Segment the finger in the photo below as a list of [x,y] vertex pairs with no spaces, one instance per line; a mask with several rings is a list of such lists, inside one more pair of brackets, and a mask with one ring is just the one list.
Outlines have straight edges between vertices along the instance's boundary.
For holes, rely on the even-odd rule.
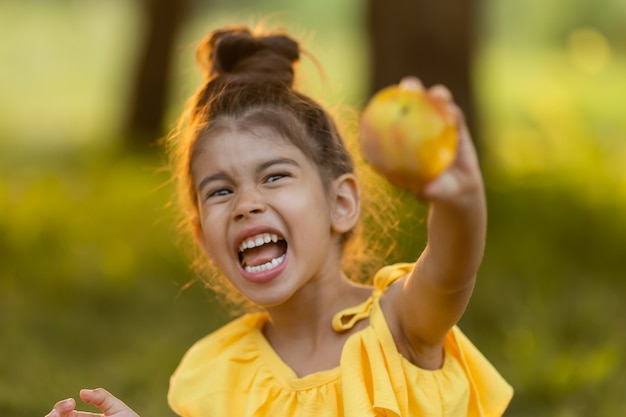
[[456,106],[455,107],[456,116],[457,122],[457,128],[459,141],[458,146],[457,155],[467,155],[473,158],[477,158],[476,151],[473,140],[465,119],[463,112]]
[[450,114],[454,117],[460,141],[459,146],[468,146],[463,144],[465,142],[469,142],[471,147],[472,139],[466,121],[464,112],[462,111],[460,107],[453,103],[448,104],[448,110]]
[[110,415],[124,411],[130,410],[128,406],[104,389],[99,388],[94,390],[84,389],[80,391],[80,398],[86,403],[93,405],[103,411],[105,415]]
[[421,81],[416,77],[412,76],[409,76],[402,78],[400,82],[399,83],[399,87],[402,89],[414,91],[423,91],[424,87]]
[[441,84],[438,84],[433,86],[428,90],[430,95],[434,98],[443,102],[449,102],[453,101],[453,96],[448,88]]
[[48,417],[64,417],[69,415],[69,413],[73,411],[76,405],[75,399],[70,398],[69,399],[63,400],[56,403],[50,413],[45,416]]

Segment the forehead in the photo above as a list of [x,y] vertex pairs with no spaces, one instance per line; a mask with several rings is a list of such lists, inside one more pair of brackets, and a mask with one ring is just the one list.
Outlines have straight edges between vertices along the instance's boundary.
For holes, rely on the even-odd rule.
[[239,129],[223,128],[208,134],[201,135],[195,145],[191,160],[191,173],[194,178],[212,171],[239,169],[257,165],[272,158],[289,158],[305,165],[312,163],[299,148],[286,138],[270,128],[264,127],[260,127],[253,129]]
[[262,126],[249,129],[245,128],[235,128],[225,127],[209,133],[202,134],[196,142],[193,151],[194,159],[198,157],[205,158],[209,156],[213,156],[217,157],[222,156],[229,152],[241,152],[241,157],[252,154],[261,153],[286,152],[297,152],[302,153],[298,147],[291,141],[271,128]]

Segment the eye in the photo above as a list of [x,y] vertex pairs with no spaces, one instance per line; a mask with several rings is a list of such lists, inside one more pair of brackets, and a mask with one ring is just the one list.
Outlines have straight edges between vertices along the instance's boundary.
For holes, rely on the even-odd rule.
[[221,196],[229,194],[231,191],[227,189],[221,189],[212,193],[211,196]]
[[222,197],[232,193],[231,189],[225,188],[219,188],[217,189],[211,190],[206,193],[205,198],[205,199],[209,199],[215,197]]
[[284,173],[276,173],[267,176],[265,182],[268,183],[273,183],[279,180],[288,176],[288,174]]

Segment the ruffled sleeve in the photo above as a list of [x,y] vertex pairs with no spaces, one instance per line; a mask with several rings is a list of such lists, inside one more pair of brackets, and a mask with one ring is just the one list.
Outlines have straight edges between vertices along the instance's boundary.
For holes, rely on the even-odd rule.
[[462,332],[458,327],[454,327],[448,335],[445,348],[447,353],[462,366],[463,374],[467,377],[470,389],[469,410],[468,416],[474,416],[497,417],[503,414],[513,396],[513,389],[482,354]]
[[241,397],[232,394],[242,390],[242,385],[249,379],[257,367],[245,365],[252,364],[258,361],[258,353],[252,340],[254,336],[253,330],[261,325],[264,319],[262,315],[248,315],[237,319],[197,342],[188,350],[178,367],[170,379],[170,388],[168,394],[168,401],[171,408],[179,415],[185,417],[194,417],[206,415],[207,410],[222,410],[218,415],[224,415],[235,406],[241,406],[235,402]]
[[345,416],[354,417],[383,415],[387,416],[460,417],[496,417],[502,415],[512,396],[512,389],[493,367],[456,326],[450,331],[444,343],[445,358],[442,368],[434,371],[421,369],[411,363],[399,353],[379,304],[379,295],[392,282],[409,272],[413,264],[400,264],[382,269],[375,279],[376,290],[370,315],[370,326],[350,338],[345,345],[341,361],[343,391],[350,394],[344,396]]

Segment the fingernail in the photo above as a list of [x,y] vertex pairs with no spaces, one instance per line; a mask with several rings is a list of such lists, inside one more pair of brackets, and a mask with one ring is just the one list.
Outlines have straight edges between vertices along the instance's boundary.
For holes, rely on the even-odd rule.
[[[87,403],[91,403],[93,400],[94,393],[97,392],[93,389],[81,389],[81,397],[83,401]],[[84,398],[83,395],[86,395]]]
[[400,87],[411,90],[419,90],[423,89],[423,85],[421,81],[416,77],[412,76],[407,76],[400,81]]

